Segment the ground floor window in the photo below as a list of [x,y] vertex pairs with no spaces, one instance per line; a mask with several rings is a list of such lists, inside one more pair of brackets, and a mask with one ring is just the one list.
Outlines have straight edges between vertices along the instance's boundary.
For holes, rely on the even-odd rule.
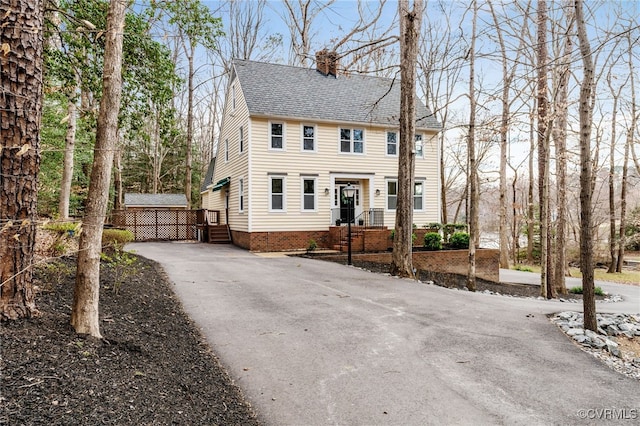
[[305,211],[312,211],[316,210],[316,178],[303,178],[302,182],[303,192],[302,209]]
[[270,211],[285,211],[285,206],[284,202],[285,200],[285,181],[284,177],[270,177]]

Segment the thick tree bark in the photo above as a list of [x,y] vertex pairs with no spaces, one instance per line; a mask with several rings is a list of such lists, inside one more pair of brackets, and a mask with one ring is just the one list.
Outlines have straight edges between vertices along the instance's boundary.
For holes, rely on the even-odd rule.
[[468,176],[469,186],[469,238],[468,261],[468,271],[466,285],[468,290],[472,291],[476,291],[476,242],[479,235],[478,222],[478,209],[479,205],[477,173],[477,162],[475,150],[475,129],[476,107],[475,84],[475,50],[477,15],[477,1],[473,0],[472,5],[473,10],[472,27],[471,44],[469,52],[469,87],[470,113],[468,135],[468,155],[469,171]]
[[80,239],[71,323],[77,333],[89,335],[100,338],[99,321],[99,290],[101,239],[107,206],[113,157],[117,144],[118,118],[122,88],[122,61],[123,37],[127,0],[111,0],[108,12],[103,77],[103,94],[100,102],[93,164],[82,232]]
[[546,0],[538,0],[538,9],[537,56],[538,80],[537,84],[538,114],[538,164],[540,240],[541,288],[541,297],[553,298],[553,290],[551,284],[552,274],[550,274],[550,250],[551,252],[549,225],[549,159],[550,155],[549,150],[549,106],[547,94],[548,90],[547,78],[548,66],[547,40],[546,36],[547,30],[547,13]]
[[0,206],[0,320],[11,320],[38,316],[32,285],[32,269],[37,220],[36,202],[37,198],[38,174],[40,163],[40,135],[43,89],[43,31],[44,9],[42,0],[0,0]]
[[401,69],[400,138],[399,142],[398,191],[396,211],[396,220],[391,269],[393,275],[404,277],[414,277],[412,258],[413,209],[415,134],[416,77],[417,73],[416,67],[417,53],[423,9],[422,0],[414,0],[413,9],[409,11],[409,0],[400,0],[399,5],[400,25]]
[[585,329],[596,331],[597,327],[594,287],[593,254],[592,225],[592,169],[590,140],[591,136],[591,94],[594,78],[594,69],[591,49],[587,34],[583,11],[583,0],[574,0],[579,44],[583,65],[583,79],[580,86],[579,108],[580,130],[580,220],[580,266],[582,274],[584,325]]
[[61,220],[65,220],[69,219],[69,210],[74,164],[74,156],[77,121],[77,108],[74,99],[69,99],[67,109],[68,118],[65,139],[65,147],[63,165],[63,169],[59,201],[58,212]]

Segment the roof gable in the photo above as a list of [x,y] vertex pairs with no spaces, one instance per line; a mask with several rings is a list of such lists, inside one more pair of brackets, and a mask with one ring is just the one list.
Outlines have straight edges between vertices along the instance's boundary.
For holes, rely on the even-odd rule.
[[[255,116],[288,117],[301,119],[346,122],[367,123],[397,127],[399,123],[400,99],[400,80],[360,75],[352,75],[326,76],[313,69],[243,60],[234,60],[234,71],[239,80],[250,115]],[[419,100],[416,105],[417,127],[422,128],[438,129],[442,128],[433,115]]]

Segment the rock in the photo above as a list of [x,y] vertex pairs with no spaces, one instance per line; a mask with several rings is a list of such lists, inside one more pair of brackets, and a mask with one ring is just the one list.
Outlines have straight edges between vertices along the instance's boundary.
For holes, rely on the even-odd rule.
[[589,338],[593,340],[594,339],[599,337],[598,334],[592,331],[587,329],[588,330],[584,330],[584,334]]
[[590,344],[586,342],[590,341],[589,340],[585,335],[581,334],[579,334],[572,336],[572,338],[579,343],[584,344],[582,343],[587,343],[588,346]]
[[620,351],[617,343],[611,340],[607,339],[605,343],[606,343],[607,351],[618,358],[622,356]]
[[584,335],[584,330],[581,328],[572,328],[568,330],[567,333],[569,336]]

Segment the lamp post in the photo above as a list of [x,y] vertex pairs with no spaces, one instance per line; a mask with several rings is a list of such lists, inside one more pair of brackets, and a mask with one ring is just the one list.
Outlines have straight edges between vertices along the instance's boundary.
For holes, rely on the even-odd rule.
[[352,265],[352,253],[351,230],[351,222],[353,219],[352,211],[353,201],[355,193],[355,188],[350,183],[345,187],[344,187],[342,191],[344,196],[348,202],[348,212],[347,216],[348,224],[348,265]]

